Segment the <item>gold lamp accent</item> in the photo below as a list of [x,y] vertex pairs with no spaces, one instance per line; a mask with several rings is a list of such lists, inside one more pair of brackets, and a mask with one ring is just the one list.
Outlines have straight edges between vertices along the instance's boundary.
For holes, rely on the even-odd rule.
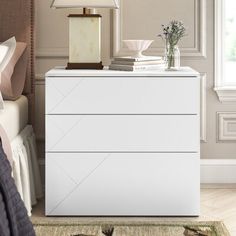
[[51,8],[59,9],[64,8],[83,8],[83,14],[71,14],[67,17],[69,17],[69,61],[67,65],[67,69],[103,69],[101,58],[101,28],[102,16],[94,13],[95,12],[87,8],[108,8],[115,9],[119,8],[118,0],[54,0],[51,5]]

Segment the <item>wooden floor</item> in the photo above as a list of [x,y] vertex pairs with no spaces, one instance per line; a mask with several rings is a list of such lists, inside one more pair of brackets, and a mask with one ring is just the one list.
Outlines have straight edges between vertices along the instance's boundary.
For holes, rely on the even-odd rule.
[[232,236],[236,236],[236,188],[229,189],[225,188],[226,189],[202,189],[201,192],[201,213],[202,217],[209,219],[211,219],[220,220],[224,222],[227,228]]
[[[187,219],[188,220],[200,221],[211,220],[223,221],[232,236],[236,236],[236,188],[226,186],[228,187],[215,188],[211,186],[212,187],[205,187],[201,189],[201,216],[194,218],[159,218],[161,217],[153,218],[125,218],[126,222],[127,220],[147,221],[151,220],[152,221],[156,220],[157,221],[169,220],[174,221],[183,220]],[[39,203],[33,210],[33,214],[32,218],[44,217],[44,203]],[[80,218],[82,222],[84,220],[88,221],[90,220],[93,221],[98,219],[96,218]],[[111,218],[119,221],[125,219],[123,218]],[[104,218],[99,218],[99,220],[104,220]]]

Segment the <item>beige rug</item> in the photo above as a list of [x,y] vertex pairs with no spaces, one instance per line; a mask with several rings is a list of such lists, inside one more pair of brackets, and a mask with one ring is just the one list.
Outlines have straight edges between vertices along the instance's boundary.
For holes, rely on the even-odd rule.
[[179,222],[132,222],[118,222],[112,221],[87,223],[74,220],[63,220],[55,221],[50,220],[40,222],[40,220],[34,220],[33,222],[37,236],[230,236],[230,235],[222,222],[191,222],[187,221]]

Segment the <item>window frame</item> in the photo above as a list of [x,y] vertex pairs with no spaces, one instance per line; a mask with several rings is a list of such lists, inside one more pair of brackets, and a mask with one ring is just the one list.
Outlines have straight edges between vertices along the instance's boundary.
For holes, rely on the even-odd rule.
[[215,18],[214,22],[215,28],[215,66],[214,64],[215,70],[215,85],[214,89],[216,92],[220,101],[223,102],[236,102],[236,84],[229,85],[225,85],[224,82],[224,62],[223,58],[224,52],[224,35],[225,29],[224,25],[225,15],[225,6],[224,4],[225,0],[216,0],[214,1],[215,5]]

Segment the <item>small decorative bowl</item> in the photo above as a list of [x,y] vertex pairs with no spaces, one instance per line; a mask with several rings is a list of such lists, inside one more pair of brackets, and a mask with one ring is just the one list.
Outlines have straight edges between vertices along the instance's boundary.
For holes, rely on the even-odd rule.
[[130,51],[132,51],[135,53],[132,56],[136,58],[144,57],[145,56],[141,53],[144,51],[148,49],[151,44],[152,44],[154,40],[123,40],[123,41]]

